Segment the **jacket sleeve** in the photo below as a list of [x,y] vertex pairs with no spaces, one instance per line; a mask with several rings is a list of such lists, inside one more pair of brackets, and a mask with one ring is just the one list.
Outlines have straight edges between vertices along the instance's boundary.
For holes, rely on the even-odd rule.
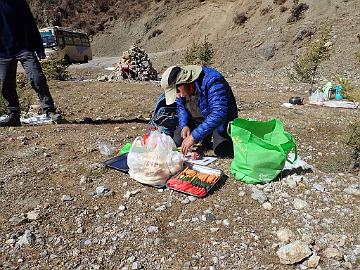
[[210,113],[208,115],[205,119],[197,128],[193,130],[192,135],[195,141],[199,142],[200,141],[209,135],[223,123],[225,122],[229,110],[228,105],[228,90],[223,81],[223,79],[219,79],[215,81],[208,83],[208,105]]
[[28,30],[28,36],[31,48],[32,49],[37,52],[41,52],[44,53],[44,50],[42,40],[36,23],[29,6],[28,5],[26,1],[22,1],[24,2],[24,13],[26,17],[26,19]]
[[182,98],[176,98],[177,109],[178,115],[178,124],[180,129],[188,125],[189,114],[185,108],[184,101]]

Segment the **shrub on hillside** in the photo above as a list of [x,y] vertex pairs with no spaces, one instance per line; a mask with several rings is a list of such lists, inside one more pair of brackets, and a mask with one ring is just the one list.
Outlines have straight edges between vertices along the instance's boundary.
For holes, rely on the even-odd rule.
[[214,55],[213,45],[208,41],[206,35],[204,41],[199,43],[195,42],[193,42],[191,46],[187,48],[185,53],[184,60],[185,64],[206,65],[211,65],[212,63],[212,59]]
[[321,62],[328,58],[330,54],[330,50],[326,43],[330,40],[331,34],[331,27],[327,25],[322,31],[319,39],[313,42],[308,44],[305,49],[304,53],[297,58],[294,65],[294,71],[295,73],[291,76],[294,80],[313,84],[316,76],[317,70]]
[[245,13],[246,12],[237,12],[233,18],[233,22],[237,25],[241,25],[245,23],[248,19],[248,18]]
[[294,5],[291,10],[291,14],[287,21],[289,23],[295,22],[301,19],[304,12],[309,9],[309,6],[307,4],[303,3],[299,3]]
[[279,5],[285,4],[284,3],[288,0],[273,0],[273,3]]
[[67,69],[68,65],[65,63],[64,59],[55,54],[45,60],[41,63],[43,71],[45,75],[48,79],[61,80],[66,80],[69,76]]
[[152,32],[148,38],[149,39],[156,37],[163,33],[163,30],[159,29],[156,29],[153,31]]

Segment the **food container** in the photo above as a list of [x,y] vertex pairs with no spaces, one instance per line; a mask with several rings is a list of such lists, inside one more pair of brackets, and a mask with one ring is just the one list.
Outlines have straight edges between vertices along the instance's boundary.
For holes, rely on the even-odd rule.
[[178,191],[185,194],[197,197],[202,197],[206,196],[215,185],[219,182],[223,175],[223,173],[221,170],[199,165],[195,165],[187,163],[186,164],[185,168],[178,174],[167,181],[166,186],[171,189]]

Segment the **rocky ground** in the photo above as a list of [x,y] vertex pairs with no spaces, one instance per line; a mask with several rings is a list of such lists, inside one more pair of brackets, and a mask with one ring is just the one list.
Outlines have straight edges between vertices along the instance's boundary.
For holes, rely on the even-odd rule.
[[[117,148],[146,132],[147,120],[161,89],[152,83],[126,82],[49,82],[54,98],[68,123],[60,125],[26,126],[0,129],[0,199],[1,203],[0,222],[0,268],[5,269],[360,269],[359,207],[360,178],[357,173],[348,171],[352,149],[346,145],[350,129],[349,124],[358,118],[358,110],[335,109],[306,105],[290,108],[280,106],[292,96],[306,97],[307,86],[289,83],[272,77],[235,73],[227,75],[238,102],[240,116],[265,120],[275,117],[283,121],[287,130],[296,136],[300,157],[316,168],[315,172],[289,176],[276,182],[254,186],[235,181],[230,172],[231,159],[219,159],[211,165],[224,171],[227,179],[204,199],[198,199],[165,189],[157,189],[141,185],[122,173],[104,167],[102,162],[110,158],[99,153],[98,140],[106,140]],[[76,77],[89,77],[91,72],[77,69]]]

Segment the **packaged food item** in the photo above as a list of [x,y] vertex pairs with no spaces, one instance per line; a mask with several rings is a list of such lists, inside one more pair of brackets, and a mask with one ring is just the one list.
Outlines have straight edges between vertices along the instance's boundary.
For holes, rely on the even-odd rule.
[[195,165],[187,163],[185,169],[181,171],[178,175],[169,179],[166,184],[167,187],[174,190],[190,195],[197,197],[202,197],[206,196],[213,187],[218,183],[221,178],[223,174],[221,170],[211,168],[199,165]]

